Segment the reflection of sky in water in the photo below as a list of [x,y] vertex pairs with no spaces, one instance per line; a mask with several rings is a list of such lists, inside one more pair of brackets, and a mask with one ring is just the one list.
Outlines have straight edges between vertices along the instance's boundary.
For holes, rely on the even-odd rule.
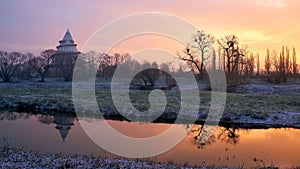
[[[233,166],[237,167],[246,166],[269,165],[273,162],[274,166],[299,166],[300,148],[300,130],[296,129],[252,129],[250,130],[219,127],[211,137],[205,142],[200,143],[198,135],[202,127],[198,125],[189,125],[192,129],[188,136],[179,144],[171,150],[152,159],[162,161],[167,161],[172,160],[176,163],[183,163],[187,161],[190,164],[207,165],[214,164],[218,166]],[[100,148],[87,137],[76,118],[67,116],[52,116],[32,115],[17,113],[2,113],[0,116],[0,130],[1,144],[7,144],[30,150],[42,152],[89,154],[109,156],[114,156]],[[170,124],[158,124],[109,121],[109,124],[114,128],[124,134],[133,137],[150,137],[161,133],[170,127]],[[101,121],[93,119],[86,119],[85,123],[93,123],[99,131],[105,138],[105,131],[101,130]],[[117,140],[112,140],[112,144],[123,144]]]

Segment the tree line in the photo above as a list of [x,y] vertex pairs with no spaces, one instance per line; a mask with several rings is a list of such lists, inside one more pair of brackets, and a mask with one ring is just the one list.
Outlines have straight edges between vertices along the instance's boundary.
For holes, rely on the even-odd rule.
[[[58,71],[52,70],[52,74],[56,74],[60,73],[64,77],[66,81],[70,79],[71,74],[69,72],[73,70],[72,64],[73,66],[76,60],[76,55],[69,56],[67,54],[63,54],[56,55],[56,51],[52,49],[48,49],[43,51],[37,56],[29,52],[25,53],[17,52],[10,52],[0,51],[0,76],[3,82],[11,82],[13,77],[17,77],[21,79],[25,79],[27,80],[33,77],[41,77],[40,81],[43,82],[45,81],[45,77],[49,75],[50,69],[56,67]],[[70,58],[66,59],[59,58],[60,55],[62,55],[61,57],[67,56]],[[70,71],[66,71],[65,68],[71,69]],[[64,61],[60,62],[60,60],[61,59]]]
[[[169,65],[171,64],[165,63],[159,66],[156,62],[152,63],[147,62],[141,63],[137,61],[130,59],[130,55],[126,53],[122,54],[116,53],[111,55],[104,53],[99,53],[94,51],[90,51],[86,53],[62,53],[64,52],[57,53],[56,50],[48,49],[43,51],[39,55],[35,55],[31,53],[11,52],[0,51],[0,77],[3,82],[11,82],[16,77],[20,79],[28,80],[39,77],[40,78],[39,82],[44,82],[46,77],[62,78],[66,81],[72,80],[73,72],[78,71],[85,75],[90,76],[85,78],[95,77],[111,79],[113,75],[118,66],[127,58],[127,69],[125,72],[124,76],[131,71],[133,71],[142,68],[146,68],[150,65],[156,69],[162,68],[169,71]],[[146,84],[151,83],[152,86],[154,82],[154,77],[150,76],[151,73],[145,72],[144,73],[148,77],[143,77],[142,81],[146,83]],[[76,60],[78,65],[77,69],[75,69]]]
[[[78,71],[83,72],[92,76],[102,78],[111,78],[119,65],[127,58],[127,62],[129,66],[127,72],[143,67],[151,65],[155,68],[168,70],[172,69],[172,72],[180,74],[186,72],[186,66],[200,79],[203,79],[209,70],[216,71],[224,71],[228,79],[237,79],[241,77],[260,77],[264,80],[273,83],[279,83],[287,81],[287,77],[295,77],[298,73],[298,67],[296,53],[296,49],[285,46],[278,50],[273,50],[267,49],[263,61],[258,53],[256,54],[248,49],[246,45],[241,45],[237,36],[233,34],[227,35],[218,39],[211,35],[203,31],[199,31],[192,35],[191,41],[186,44],[186,48],[181,52],[177,53],[179,59],[187,63],[184,65],[180,64],[176,66],[172,65],[174,63],[163,63],[161,66],[156,63],[140,63],[130,59],[130,55],[126,53],[122,54],[117,53],[113,54],[99,53],[94,51],[90,51],[86,53],[59,53],[52,49],[43,50],[38,56],[31,53],[11,52],[0,51],[0,77],[5,82],[10,82],[14,76],[23,79],[29,79],[33,77],[40,77],[39,81],[44,82],[46,77],[62,77],[66,81],[72,80],[73,72]],[[153,85],[154,81],[164,72],[162,71],[149,70],[143,72],[136,77],[140,79],[138,83],[142,83]],[[75,61],[81,59],[78,63],[81,63],[81,70],[74,70]]]
[[284,46],[277,51],[273,49],[272,53],[268,48],[265,55],[264,67],[261,67],[261,61],[259,53],[255,54],[244,45],[240,44],[238,37],[234,34],[227,35],[218,39],[211,35],[203,31],[199,31],[192,36],[191,41],[187,43],[186,48],[182,52],[177,54],[180,59],[186,62],[191,69],[199,78],[204,78],[207,70],[213,70],[224,71],[228,79],[242,77],[251,77],[255,76],[260,77],[264,80],[274,83],[286,82],[288,77],[295,77],[298,73],[298,67],[296,54],[296,50],[293,46],[292,50],[288,46]]

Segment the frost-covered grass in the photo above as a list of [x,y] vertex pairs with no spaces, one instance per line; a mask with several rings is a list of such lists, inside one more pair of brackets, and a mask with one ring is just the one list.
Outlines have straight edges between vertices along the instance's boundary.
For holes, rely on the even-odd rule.
[[[300,112],[300,96],[278,95],[271,95],[247,94],[227,93],[226,106],[225,112],[238,113],[275,113],[283,111],[294,112]],[[71,102],[72,92],[70,88],[25,88],[15,87],[13,88],[0,88],[0,100],[4,100],[8,99],[15,102],[22,100],[33,100],[37,104],[44,101],[61,102],[63,99],[67,102]],[[109,90],[96,90],[96,95],[98,102],[102,105],[108,106],[112,106],[111,95]],[[134,91],[130,93],[132,102],[143,104],[147,105],[148,101],[149,91]],[[177,107],[180,100],[180,96],[179,92],[169,91],[165,91],[169,104]],[[201,107],[206,107],[210,105],[210,92],[206,91],[201,91],[200,95],[201,101]]]
[[228,93],[227,95],[226,110],[227,112],[238,113],[242,112],[247,113],[257,113],[261,114],[264,113],[268,113],[289,112],[299,112],[300,115],[300,96],[275,95],[270,95],[248,94],[236,94]]
[[[282,118],[289,115],[294,122],[290,124],[296,124],[300,126],[300,95],[273,95],[249,94],[227,93],[226,103],[224,113],[223,120],[231,122],[260,121],[260,122],[269,121],[280,123],[285,120],[289,120],[291,119]],[[70,87],[56,85],[48,87],[40,87],[36,85],[4,85],[0,84],[0,109],[5,110],[10,109],[24,111],[35,111],[40,112],[44,111],[65,112],[74,112],[72,97],[72,89]],[[112,100],[110,91],[106,89],[96,88],[95,93],[99,107],[103,109],[102,113],[106,111],[106,115],[113,115],[114,108],[114,104]],[[130,92],[130,98],[133,105],[142,112],[150,108],[149,97],[150,91],[139,91],[135,90]],[[167,107],[164,113],[173,113],[178,111],[180,107],[180,92],[176,91],[165,91],[165,95],[167,96]],[[209,91],[200,91],[200,100],[201,100],[199,112],[200,121],[205,119],[210,106],[211,94]],[[167,118],[174,118],[174,113],[173,115],[165,116]]]
[[171,163],[165,163],[155,162],[151,160],[147,160],[139,159],[133,160],[113,158],[101,157],[97,157],[90,155],[76,155],[56,154],[46,153],[44,154],[30,151],[26,151],[14,148],[7,146],[3,147],[0,147],[1,156],[0,157],[0,164],[1,168],[55,168],[84,168],[88,169],[93,168],[105,169],[116,168],[122,168],[153,169],[151,168],[160,169],[165,169],[163,168],[172,169],[177,169],[206,168],[219,168],[217,167],[207,167],[191,166],[187,163],[182,165]]

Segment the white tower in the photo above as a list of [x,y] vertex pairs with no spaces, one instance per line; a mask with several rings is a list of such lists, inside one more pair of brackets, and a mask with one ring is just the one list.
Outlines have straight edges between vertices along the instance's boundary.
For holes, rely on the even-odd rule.
[[75,44],[70,32],[68,28],[62,40],[59,41],[60,44],[56,47],[57,49],[57,53],[63,52],[68,53],[76,53],[78,52],[77,48],[77,44]]

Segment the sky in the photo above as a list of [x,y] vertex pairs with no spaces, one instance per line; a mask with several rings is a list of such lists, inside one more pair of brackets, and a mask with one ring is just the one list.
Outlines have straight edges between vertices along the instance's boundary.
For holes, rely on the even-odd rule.
[[[236,34],[239,38],[240,43],[247,45],[249,49],[264,55],[266,48],[275,49],[280,49],[283,44],[292,47],[296,47],[298,53],[300,53],[300,25],[299,21],[300,11],[300,1],[296,0],[249,0],[245,1],[237,0],[191,0],[187,1],[173,0],[167,0],[163,1],[155,0],[148,1],[132,0],[124,0],[120,1],[114,0],[106,1],[102,0],[80,1],[75,1],[67,0],[63,1],[55,0],[51,1],[23,0],[4,0],[0,2],[0,50],[9,51],[17,51],[38,53],[43,50],[50,48],[54,49],[58,45],[58,41],[62,38],[67,28],[69,28],[74,39],[80,51],[89,38],[100,28],[121,17],[137,13],[146,12],[161,12],[177,16],[188,21],[193,24],[198,28],[219,38],[232,33]],[[118,45],[129,51],[135,51],[147,46],[153,41],[155,47],[166,45],[166,43],[158,43],[157,40],[141,40],[141,39]],[[181,50],[174,46],[172,50]],[[172,42],[168,43],[169,47]]]

